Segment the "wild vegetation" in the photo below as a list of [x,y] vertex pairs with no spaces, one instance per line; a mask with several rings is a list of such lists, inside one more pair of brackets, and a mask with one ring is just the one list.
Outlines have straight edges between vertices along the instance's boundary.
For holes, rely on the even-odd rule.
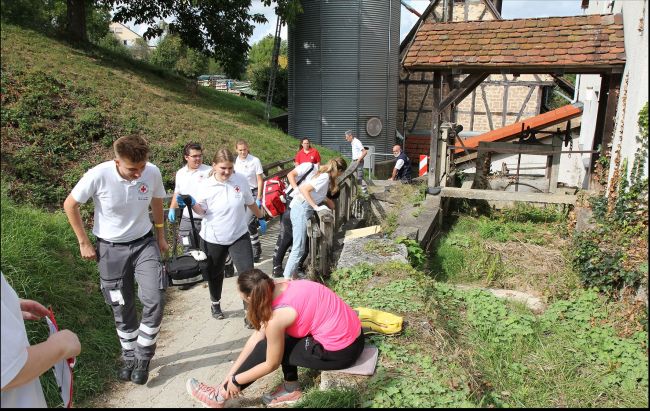
[[[620,164],[620,152],[613,153],[615,170],[607,197],[604,192],[584,199],[581,205],[593,210],[594,227],[576,234],[574,241],[573,264],[584,286],[596,288],[612,297],[623,297],[627,294],[634,293],[641,284],[647,292],[648,282],[648,178],[644,173],[648,159],[648,103],[639,113],[637,142],[639,146],[631,166],[625,160]],[[609,168],[609,159],[603,156],[598,162],[597,172],[600,180],[605,182]]]
[[[427,265],[418,270],[401,262],[373,266],[362,265],[334,272],[328,284],[352,306],[366,306],[401,314],[405,320],[405,329],[400,336],[372,336],[369,340],[381,350],[378,369],[365,385],[354,389],[322,393],[315,388],[307,391],[300,407],[645,407],[648,403],[647,317],[642,305],[610,300],[596,290],[581,288],[577,273],[572,271],[570,241],[559,239],[567,236],[565,216],[555,210],[522,206],[487,216],[474,216],[460,213],[436,245]],[[480,288],[489,286],[524,289],[543,298],[549,305],[542,314],[536,315],[520,304],[498,298]],[[409,245],[410,262],[419,261],[425,253],[415,244]],[[477,288],[456,288],[457,283],[472,284]]]

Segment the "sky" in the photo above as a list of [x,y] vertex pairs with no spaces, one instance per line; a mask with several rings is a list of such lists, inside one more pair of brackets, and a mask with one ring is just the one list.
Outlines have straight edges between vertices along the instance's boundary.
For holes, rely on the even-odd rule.
[[[583,15],[580,0],[503,0],[502,13],[503,18],[510,19],[532,17],[567,16],[576,15]],[[250,14],[261,13],[267,17],[268,23],[256,25],[253,33],[248,44],[254,44],[267,35],[275,33],[276,18],[273,7],[265,7],[260,0],[252,0]],[[404,7],[401,7],[400,41],[406,35],[418,18]],[[428,6],[430,0],[404,0],[414,9],[421,12]],[[145,32],[147,26],[126,24],[140,35]],[[287,30],[286,25],[282,28],[281,37],[287,40]],[[155,44],[156,40],[152,40],[150,44]]]

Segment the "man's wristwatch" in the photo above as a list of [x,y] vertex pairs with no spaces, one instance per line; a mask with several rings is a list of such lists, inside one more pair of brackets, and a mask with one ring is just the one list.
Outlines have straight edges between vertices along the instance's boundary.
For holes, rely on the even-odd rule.
[[231,381],[234,385],[236,387],[239,389],[241,389],[241,384],[238,383],[235,378],[235,377],[234,373],[231,377]]

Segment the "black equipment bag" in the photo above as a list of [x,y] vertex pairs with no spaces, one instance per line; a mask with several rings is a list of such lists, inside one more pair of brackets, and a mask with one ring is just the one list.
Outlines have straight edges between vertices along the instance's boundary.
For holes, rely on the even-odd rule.
[[191,206],[191,201],[187,195],[182,197],[189,211],[191,226],[191,234],[190,238],[191,244],[191,248],[190,252],[179,256],[175,255],[178,243],[178,227],[180,224],[180,219],[174,236],[172,255],[165,263],[166,272],[167,272],[170,286],[193,285],[201,282],[207,279],[207,272],[208,262],[207,258],[203,260],[199,261],[189,254],[194,251],[200,251],[199,246],[198,235],[195,228],[193,214]]

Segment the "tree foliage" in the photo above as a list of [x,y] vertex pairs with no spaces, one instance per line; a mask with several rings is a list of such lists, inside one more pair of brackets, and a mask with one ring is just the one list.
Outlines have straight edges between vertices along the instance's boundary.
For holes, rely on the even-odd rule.
[[186,46],[178,35],[169,33],[160,40],[155,50],[151,53],[149,61],[153,64],[176,72],[188,78],[194,78],[206,72],[208,68],[208,57],[202,53]]
[[[270,67],[272,57],[274,42],[274,36],[270,34],[251,46],[248,56],[247,77],[252,80],[253,71],[263,67]],[[281,40],[279,66],[283,68],[286,68],[288,46],[286,40]]]
[[[253,32],[253,23],[263,23],[267,21],[263,14],[249,14],[251,0],[161,0],[157,1],[145,0],[122,1],[108,0],[100,0],[105,4],[110,4],[117,11],[112,20],[122,22],[132,21],[136,24],[147,24],[149,27],[143,35],[146,40],[163,35],[163,28],[156,24],[157,20],[163,18],[172,18],[173,20],[169,25],[169,32],[180,37],[182,43],[195,50],[200,51],[220,61],[226,73],[234,78],[244,71],[246,54],[249,49],[248,40]],[[299,0],[261,0],[264,5],[276,4],[276,12],[290,22],[301,10]]]
[[[257,93],[259,99],[265,102],[271,74],[272,58],[274,42],[274,36],[269,34],[252,46],[249,53],[247,71],[247,77],[251,82],[251,86]],[[288,107],[288,95],[287,91],[288,83],[287,60],[287,44],[286,40],[282,40],[280,47],[280,51],[273,93],[273,105],[284,108]]]
[[[113,21],[123,23],[130,22],[149,25],[143,36],[146,41],[161,36],[166,28],[157,24],[160,19],[171,20],[167,31],[178,36],[183,44],[218,61],[228,76],[238,77],[244,72],[246,55],[249,49],[248,40],[253,33],[254,23],[263,23],[268,22],[262,13],[249,13],[252,0],[50,0],[1,0],[3,20],[38,28],[52,28],[59,32],[66,32],[73,38],[97,42],[106,36],[110,19],[110,11],[114,10]],[[275,12],[289,23],[302,11],[299,0],[260,0],[264,6],[275,5]],[[87,36],[79,36],[85,29]],[[71,20],[70,16],[82,16]]]
[[[273,99],[273,105],[277,107],[286,108],[288,107],[288,95],[287,91],[288,81],[288,71],[286,68],[278,67],[274,84]],[[259,99],[265,102],[269,84],[271,71],[271,66],[262,67],[263,66],[254,70],[250,78],[251,86],[257,93]]]
[[[69,25],[66,0],[0,0],[2,20],[25,27],[32,28],[51,35],[61,35],[65,33]],[[110,7],[101,3],[89,2],[85,8],[85,21],[87,39],[93,43],[97,43],[106,36],[109,31],[110,15]]]

